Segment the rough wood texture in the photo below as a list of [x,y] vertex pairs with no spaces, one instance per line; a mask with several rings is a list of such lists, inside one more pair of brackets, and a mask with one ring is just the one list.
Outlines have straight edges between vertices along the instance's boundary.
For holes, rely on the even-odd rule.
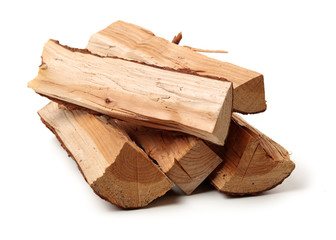
[[163,67],[167,67],[175,69],[189,69],[203,76],[211,76],[224,78],[233,83],[234,93],[233,109],[238,112],[245,113],[256,113],[264,111],[266,107],[263,75],[253,71],[225,62],[214,59],[198,53],[187,47],[183,47],[156,36],[150,31],[141,27],[121,21],[117,21],[101,31],[91,36],[87,48],[92,52],[104,56],[117,56],[126,59],[134,60]]
[[222,161],[201,139],[188,135],[176,132],[171,132],[148,128],[132,124],[119,120],[109,119],[127,132],[130,137],[153,159],[156,161],[164,173],[178,186],[188,195],[192,193],[203,181]]
[[223,161],[210,176],[211,183],[220,191],[233,195],[239,195],[256,194],[273,188],[284,181],[284,179],[288,177],[295,168],[295,164],[290,160],[289,153],[281,146],[251,126],[238,115],[233,114],[232,120],[228,136],[224,146],[210,145],[217,154],[223,158]]
[[232,108],[232,84],[228,82],[215,80],[190,74],[167,70],[142,64],[110,57],[100,57],[78,49],[73,49],[60,45],[57,41],[49,40],[45,45],[42,56],[43,61],[40,67],[38,76],[27,85],[40,94],[77,105],[120,119],[131,121],[141,125],[157,128],[183,132],[202,138],[214,143],[223,145],[229,126]]
[[145,206],[155,199],[165,194],[173,185],[172,183],[161,171],[135,143],[131,141],[125,132],[115,125],[109,124],[102,118],[99,118],[84,111],[59,109],[56,103],[52,102],[38,112],[42,120],[51,131],[57,136],[63,147],[76,162],[84,177],[95,193],[104,199],[122,208],[136,208]]

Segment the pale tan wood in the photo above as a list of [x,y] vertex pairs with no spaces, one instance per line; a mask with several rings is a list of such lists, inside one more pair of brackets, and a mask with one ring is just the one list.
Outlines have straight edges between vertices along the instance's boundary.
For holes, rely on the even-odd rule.
[[96,117],[84,111],[75,110],[71,111],[58,108],[57,103],[51,102],[38,112],[42,120],[46,125],[58,138],[64,148],[76,162],[84,177],[97,195],[121,208],[136,208],[145,206],[155,199],[165,194],[174,185],[136,144],[129,138],[127,134],[116,125],[108,124],[104,117]]
[[210,145],[217,154],[223,158],[223,161],[210,176],[211,183],[220,191],[233,195],[239,195],[256,194],[273,188],[284,181],[283,180],[289,176],[296,166],[290,159],[289,153],[284,148],[250,125],[238,115],[234,114],[233,115],[228,137],[224,146]]
[[156,161],[164,173],[182,190],[188,195],[192,193],[203,181],[223,160],[213,152],[201,139],[188,135],[176,132],[172,132],[154,129],[133,124],[123,121],[113,119],[109,119],[109,122],[115,123],[128,133],[128,134],[150,157]]
[[234,96],[233,109],[238,112],[245,113],[255,113],[264,111],[266,107],[264,88],[264,80],[262,74],[243,68],[230,63],[217,60],[198,53],[187,47],[183,47],[156,36],[150,31],[139,26],[121,21],[117,21],[106,28],[97,33],[92,35],[87,46],[91,52],[104,56],[117,56],[126,59],[134,60],[163,67],[167,67],[175,69],[189,69],[203,76],[210,76],[224,78],[233,83],[234,91]]
[[77,105],[120,119],[132,121],[138,124],[151,127],[184,132],[205,139],[214,143],[223,145],[228,131],[232,109],[232,84],[228,82],[215,80],[190,74],[167,70],[116,58],[102,57],[88,53],[83,50],[73,49],[60,45],[57,41],[49,40],[45,45],[42,56],[43,62],[40,67],[38,76],[27,85],[39,94]]

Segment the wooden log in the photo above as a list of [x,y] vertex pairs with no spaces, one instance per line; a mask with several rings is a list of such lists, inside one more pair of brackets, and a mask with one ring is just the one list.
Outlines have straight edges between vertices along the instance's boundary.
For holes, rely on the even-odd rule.
[[210,145],[217,154],[223,158],[223,161],[209,177],[212,184],[220,191],[232,195],[243,195],[256,194],[271,189],[280,184],[288,177],[295,168],[295,164],[290,160],[289,153],[281,146],[250,125],[235,113],[233,115],[228,137],[224,146]]
[[128,134],[150,157],[156,161],[164,173],[182,190],[188,195],[192,193],[209,175],[223,160],[213,152],[201,139],[188,135],[176,132],[171,132],[144,127],[118,120],[112,119],[108,119],[116,124],[128,133]]
[[97,33],[92,35],[87,46],[91,52],[104,56],[114,56],[146,63],[163,67],[167,67],[175,69],[189,69],[203,76],[211,76],[224,78],[233,83],[234,91],[234,96],[233,107],[234,111],[242,113],[257,113],[266,110],[263,75],[227,62],[223,62],[206,56],[196,52],[190,48],[177,45],[178,39],[174,38],[174,43],[154,35],[151,31],[135,25],[121,21],[117,21],[106,28]]
[[57,99],[87,108],[115,118],[131,121],[141,125],[169,130],[184,132],[207,140],[214,143],[223,145],[228,131],[232,109],[232,83],[224,81],[219,81],[199,76],[150,66],[121,59],[94,55],[84,50],[74,49],[64,46],[53,40],[49,40],[45,45],[42,56],[43,61],[40,67],[38,76],[27,85],[40,94],[53,99]]
[[114,124],[108,124],[103,117],[98,118],[84,111],[75,110],[71,111],[58,108],[57,103],[51,102],[38,112],[44,124],[56,135],[62,146],[76,162],[85,179],[97,195],[117,206],[123,208],[137,208],[145,206],[155,199],[165,194],[174,185],[136,144],[129,138],[127,134]]

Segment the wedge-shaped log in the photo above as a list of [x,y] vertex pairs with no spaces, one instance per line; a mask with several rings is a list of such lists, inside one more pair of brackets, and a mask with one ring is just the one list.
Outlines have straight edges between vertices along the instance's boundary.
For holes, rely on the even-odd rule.
[[115,124],[115,123],[128,133],[128,134],[150,157],[156,161],[164,173],[182,190],[188,195],[192,193],[203,181],[223,160],[213,152],[201,139],[188,135],[176,132],[171,132],[144,127],[118,120],[110,119],[108,120]]
[[184,132],[207,140],[214,143],[223,145],[228,131],[232,109],[232,84],[228,82],[215,80],[191,74],[182,73],[177,71],[167,70],[142,64],[111,57],[100,57],[81,50],[66,47],[53,40],[49,40],[45,45],[42,56],[43,61],[40,67],[38,76],[27,85],[38,93],[53,99],[57,99],[77,105],[120,119],[131,121],[141,125],[169,130]]
[[263,75],[253,71],[234,65],[230,63],[217,60],[196,52],[189,48],[177,45],[154,35],[151,31],[135,25],[121,21],[117,21],[99,32],[91,36],[87,48],[92,52],[104,56],[114,56],[146,63],[163,67],[167,67],[175,69],[187,69],[198,73],[199,75],[223,78],[233,83],[234,93],[233,109],[238,112],[245,113],[256,113],[264,111],[266,107]]
[[43,122],[57,137],[63,147],[76,162],[84,177],[97,195],[117,206],[123,208],[136,208],[145,206],[155,199],[165,194],[174,185],[149,158],[128,136],[124,131],[114,124],[108,124],[103,117],[98,118],[84,111],[75,110],[71,111],[58,108],[57,103],[51,102],[38,112]]
[[217,154],[223,158],[223,161],[210,176],[211,183],[220,191],[233,195],[241,195],[256,194],[273,188],[282,183],[284,179],[288,177],[295,168],[295,164],[290,160],[289,153],[281,146],[250,125],[235,113],[233,115],[228,137],[224,146],[210,145]]

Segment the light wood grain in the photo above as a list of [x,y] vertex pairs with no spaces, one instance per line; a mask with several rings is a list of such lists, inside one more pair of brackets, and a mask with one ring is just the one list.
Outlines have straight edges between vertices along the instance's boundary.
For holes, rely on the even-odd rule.
[[38,76],[27,85],[39,94],[84,107],[116,118],[130,121],[151,127],[184,132],[205,139],[214,143],[223,145],[228,131],[232,109],[232,84],[228,82],[215,80],[190,74],[153,67],[116,58],[102,57],[90,54],[84,50],[73,49],[60,45],[57,41],[49,40],[45,45],[42,55],[43,62],[40,67]]
[[91,52],[104,56],[117,56],[126,59],[134,60],[154,65],[176,69],[188,69],[193,71],[202,76],[210,76],[223,78],[233,83],[234,93],[233,109],[238,112],[245,113],[256,113],[264,111],[266,107],[263,75],[227,62],[223,62],[198,53],[187,47],[183,47],[156,36],[150,31],[139,26],[121,21],[117,21],[106,28],[97,33],[92,35],[87,46]]
[[104,117],[99,118],[84,111],[59,109],[56,103],[52,102],[38,112],[42,120],[46,125],[57,137],[63,147],[76,162],[84,177],[97,195],[121,208],[136,208],[145,206],[155,199],[165,194],[173,185],[172,183],[136,144],[129,138],[127,134],[116,125],[108,124]]
[[210,145],[217,154],[222,157],[223,161],[210,176],[211,183],[220,191],[233,195],[239,195],[256,194],[273,188],[283,182],[283,180],[289,176],[296,166],[290,159],[289,153],[281,146],[250,125],[239,116],[233,113],[232,120],[228,137],[224,146]]
[[164,173],[182,190],[188,195],[192,193],[203,181],[223,160],[213,152],[201,139],[188,135],[176,132],[172,132],[148,128],[141,126],[118,120],[110,119],[111,122],[115,123],[128,133],[128,134],[150,157],[156,161]]

